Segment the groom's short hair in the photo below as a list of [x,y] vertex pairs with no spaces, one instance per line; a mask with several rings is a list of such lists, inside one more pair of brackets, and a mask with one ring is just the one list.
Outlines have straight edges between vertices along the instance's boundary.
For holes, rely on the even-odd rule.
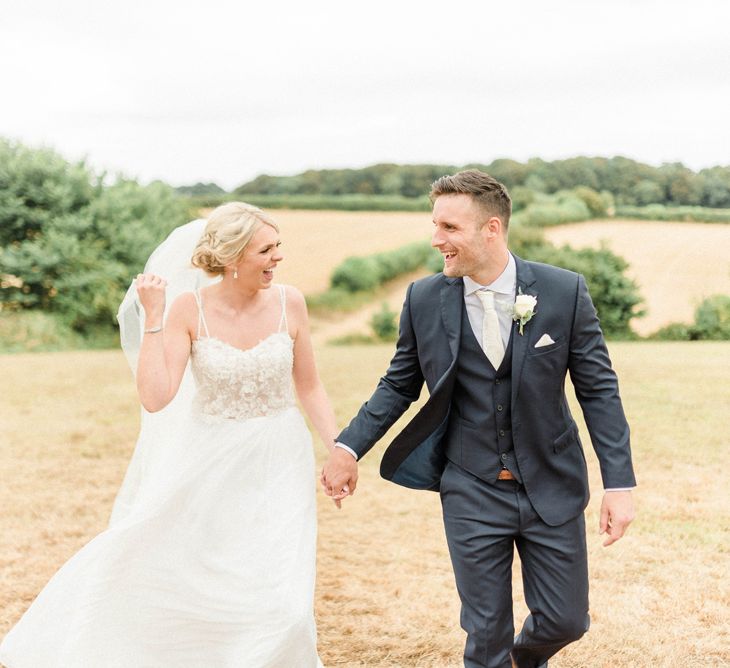
[[504,185],[486,173],[475,169],[471,169],[458,172],[453,175],[446,175],[439,178],[432,184],[429,196],[432,203],[441,195],[456,194],[469,194],[479,206],[490,216],[496,216],[500,218],[506,231],[508,227],[512,209],[511,199]]

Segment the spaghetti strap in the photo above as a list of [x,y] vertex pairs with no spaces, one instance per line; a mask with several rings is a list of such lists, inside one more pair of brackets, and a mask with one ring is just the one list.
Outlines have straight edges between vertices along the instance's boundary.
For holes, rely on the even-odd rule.
[[288,334],[288,324],[286,312],[286,302],[285,285],[277,285],[280,295],[280,299],[282,310],[278,328],[278,334],[285,330]]
[[199,313],[198,321],[197,334],[196,339],[200,339],[201,329],[201,323],[205,330],[206,337],[210,337],[206,321],[205,320],[203,312],[202,299],[199,288],[197,288],[193,293],[195,297],[198,308],[198,315]]

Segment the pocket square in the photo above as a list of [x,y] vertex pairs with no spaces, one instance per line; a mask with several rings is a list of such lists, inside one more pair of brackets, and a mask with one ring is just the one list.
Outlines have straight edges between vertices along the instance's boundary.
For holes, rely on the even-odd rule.
[[540,338],[536,343],[534,347],[537,348],[548,346],[554,344],[555,342],[550,336],[549,334],[545,333]]

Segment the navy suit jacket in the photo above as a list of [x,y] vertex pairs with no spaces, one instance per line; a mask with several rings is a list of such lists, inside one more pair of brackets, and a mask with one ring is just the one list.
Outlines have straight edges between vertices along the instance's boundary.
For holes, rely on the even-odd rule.
[[[535,313],[520,336],[517,323],[513,323],[512,382],[511,410],[514,450],[527,495],[541,518],[550,525],[559,525],[583,512],[589,497],[586,463],[577,427],[570,413],[565,393],[565,377],[569,373],[601,468],[604,488],[634,487],[635,481],[630,454],[629,429],[619,397],[617,380],[584,278],[579,274],[548,265],[524,261],[515,256],[518,289],[537,298]],[[447,430],[459,352],[464,303],[462,278],[447,278],[439,273],[410,284],[402,311],[395,355],[373,394],[337,440],[351,447],[361,458],[419,396],[425,380],[430,396],[426,403],[388,447],[381,462],[382,477],[408,487],[438,491],[445,460],[443,441]],[[555,341],[552,345],[536,348],[535,344],[545,332]]]

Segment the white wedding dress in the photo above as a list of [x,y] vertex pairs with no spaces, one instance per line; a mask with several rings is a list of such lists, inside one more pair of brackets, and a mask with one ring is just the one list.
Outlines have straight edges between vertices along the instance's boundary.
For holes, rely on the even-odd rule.
[[284,289],[279,286],[283,309],[279,329],[252,348],[243,351],[209,335],[198,293],[199,331],[191,352],[191,364],[197,387],[193,407],[177,425],[175,449],[155,461],[154,485],[146,485],[145,474],[134,482],[132,500],[118,499],[110,527],[81,549],[54,576],[0,646],[0,661],[10,668],[319,668],[313,608],[316,539],[315,474],[311,437],[296,406],[292,387],[293,343],[287,331]]

